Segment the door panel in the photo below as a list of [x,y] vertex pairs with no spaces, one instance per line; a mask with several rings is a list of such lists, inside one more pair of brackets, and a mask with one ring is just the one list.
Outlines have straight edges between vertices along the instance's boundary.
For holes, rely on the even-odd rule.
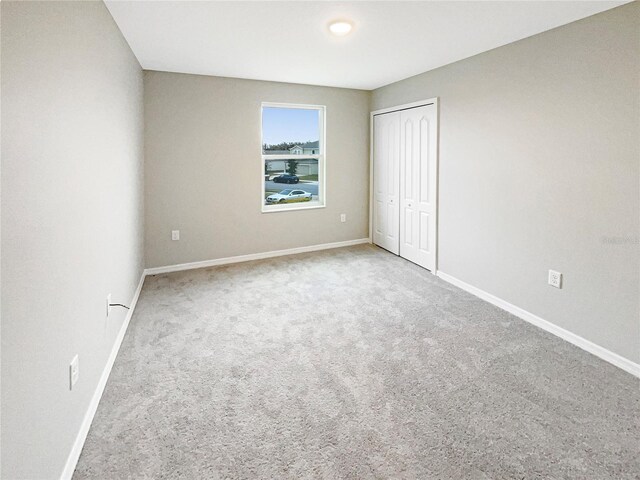
[[420,155],[422,160],[421,164],[419,181],[420,201],[423,202],[429,203],[429,199],[430,187],[429,183],[431,163],[428,147],[430,142],[429,129],[430,122],[427,118],[423,117],[420,122],[420,136],[421,140],[420,147]]
[[424,211],[420,213],[419,227],[420,231],[419,238],[419,249],[424,252],[429,252],[429,233],[430,215]]
[[410,116],[405,115],[401,111],[402,134],[400,164],[402,182],[400,186],[401,195],[401,209],[403,213],[401,217],[400,255],[405,258],[415,262],[417,257],[417,248],[415,242],[414,228],[415,220],[415,208],[416,202],[414,196],[415,191],[414,186],[416,185],[414,171],[418,166],[415,162],[413,146],[414,142],[414,119]]
[[402,223],[404,228],[403,235],[401,235],[402,242],[404,242],[407,248],[413,247],[412,243],[414,239],[413,231],[413,217],[416,213],[409,207],[405,207],[403,211],[403,219]]
[[402,133],[400,151],[400,168],[402,181],[400,185],[401,211],[406,212],[401,217],[400,256],[433,271],[435,267],[436,221],[436,194],[437,168],[436,157],[437,153],[436,136],[436,108],[434,104],[401,111]]
[[384,234],[382,229],[383,221],[384,204],[380,201],[376,201],[374,208],[375,213],[374,220],[374,236],[378,235],[382,235]]
[[379,115],[374,117],[374,150],[373,154],[374,166],[374,211],[373,242],[395,254],[399,253],[399,220],[400,212],[399,194],[400,124],[400,114],[396,112],[391,114]]

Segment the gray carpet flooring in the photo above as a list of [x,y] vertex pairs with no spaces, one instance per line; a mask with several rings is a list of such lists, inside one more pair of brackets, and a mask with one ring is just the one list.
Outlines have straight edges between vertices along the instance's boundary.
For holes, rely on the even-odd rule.
[[368,245],[148,277],[77,466],[74,479],[452,479],[640,479],[640,380],[440,280],[418,266]]

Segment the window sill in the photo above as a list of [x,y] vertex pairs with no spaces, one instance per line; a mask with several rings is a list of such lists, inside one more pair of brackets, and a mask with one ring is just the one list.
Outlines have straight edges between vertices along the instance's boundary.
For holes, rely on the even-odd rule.
[[284,205],[280,205],[262,206],[262,213],[266,213],[287,212],[292,211],[305,210],[325,208],[327,206],[324,204],[315,203],[317,204],[294,206]]

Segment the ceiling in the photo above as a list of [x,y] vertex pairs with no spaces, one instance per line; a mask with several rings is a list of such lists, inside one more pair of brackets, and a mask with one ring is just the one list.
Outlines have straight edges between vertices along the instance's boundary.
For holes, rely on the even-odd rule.
[[[240,1],[107,1],[107,6],[144,69],[364,89],[373,89],[474,55],[626,3],[622,1],[515,1],[507,2],[489,1],[461,2],[412,1],[379,2],[351,1],[343,2],[321,1],[256,2]],[[336,19],[350,19],[356,26],[350,35],[340,38],[329,35],[327,23]]]

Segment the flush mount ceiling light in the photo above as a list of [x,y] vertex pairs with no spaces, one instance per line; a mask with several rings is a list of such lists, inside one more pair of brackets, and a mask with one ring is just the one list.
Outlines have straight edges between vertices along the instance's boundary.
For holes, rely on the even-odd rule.
[[352,31],[353,27],[352,23],[344,20],[340,20],[338,21],[334,21],[329,24],[329,29],[332,34],[336,36],[344,36],[348,34]]

